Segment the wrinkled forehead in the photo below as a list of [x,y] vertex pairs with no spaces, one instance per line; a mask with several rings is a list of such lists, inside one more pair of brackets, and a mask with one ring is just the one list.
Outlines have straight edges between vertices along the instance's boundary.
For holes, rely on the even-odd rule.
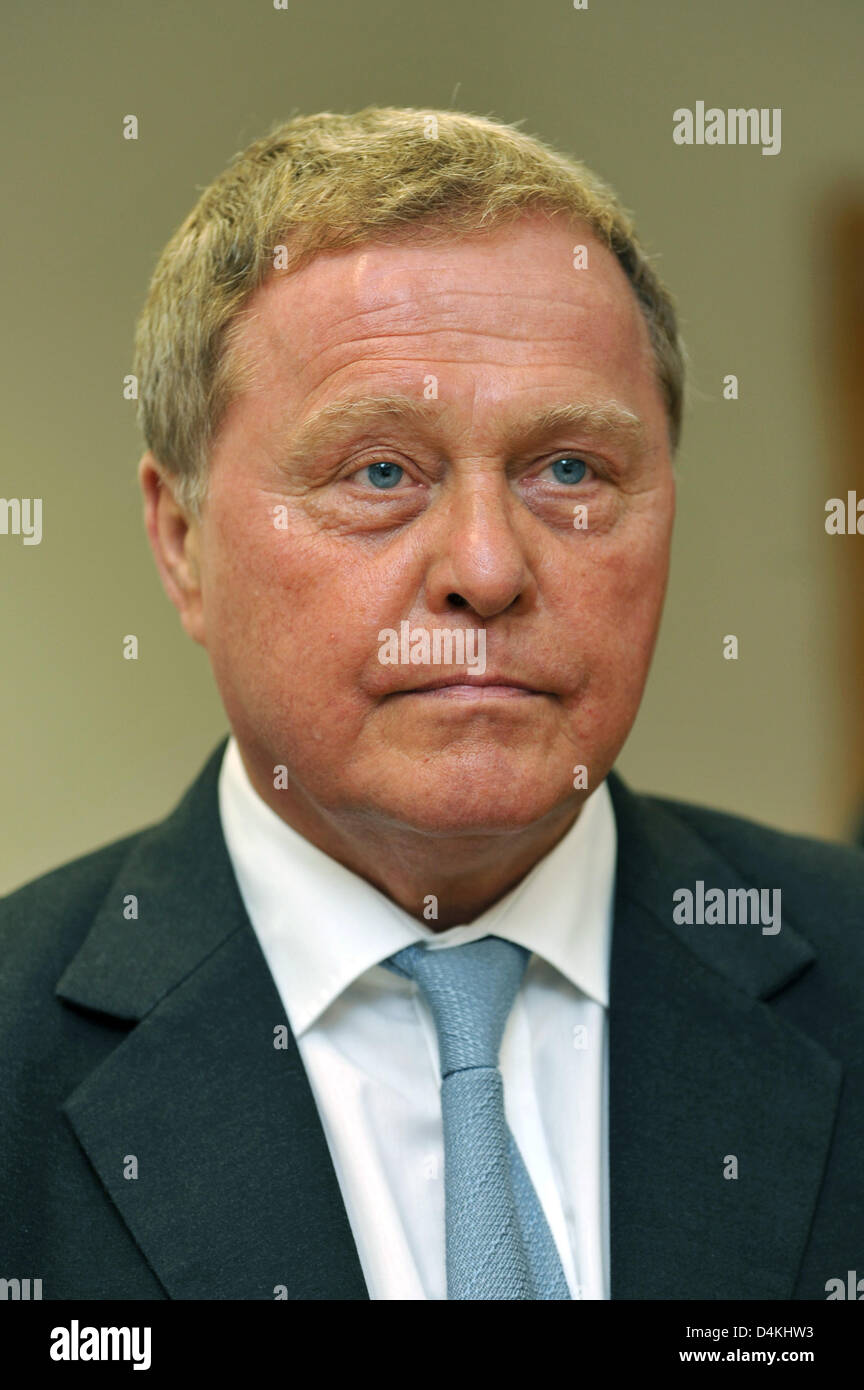
[[511,381],[510,389],[529,390],[532,378],[540,385],[574,372],[594,378],[602,392],[657,392],[648,330],[630,285],[615,257],[585,224],[553,222],[535,215],[479,235],[429,242],[382,242],[319,255],[298,270],[266,281],[245,307],[240,343],[255,365],[254,391],[298,409],[314,407],[350,383],[411,389],[433,374],[438,389],[484,391],[484,380]]

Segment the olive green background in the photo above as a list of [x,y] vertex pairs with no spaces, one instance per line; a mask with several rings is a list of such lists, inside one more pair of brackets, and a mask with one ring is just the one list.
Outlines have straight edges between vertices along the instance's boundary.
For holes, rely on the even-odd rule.
[[[679,508],[667,612],[642,711],[618,767],[636,787],[708,803],[798,831],[838,838],[851,834],[858,810],[847,754],[856,704],[843,636],[843,610],[853,599],[837,581],[836,546],[856,543],[824,534],[834,408],[826,349],[824,204],[835,189],[864,180],[859,84],[864,8],[856,1],[591,0],[585,12],[565,0],[365,0],[290,0],[286,12],[263,0],[22,4],[5,7],[0,63],[3,143],[3,450],[0,496],[43,497],[43,544],[0,535],[2,789],[0,793],[0,891],[165,814],[227,726],[204,652],[187,640],[159,584],[143,532],[135,470],[141,447],[132,404],[122,398],[135,318],[159,250],[198,195],[234,152],[292,113],[380,104],[451,107],[510,120],[584,160],[615,186],[678,300],[692,365],[692,390],[679,462]],[[782,152],[765,158],[757,147],[678,148],[672,141],[672,111],[706,105],[782,108]],[[738,402],[722,400],[722,377],[733,371],[741,382]],[[738,662],[722,659],[722,637],[733,632],[741,642]],[[122,119],[131,112],[141,121],[137,143],[122,139]],[[138,635],[140,660],[123,660],[122,638]]]

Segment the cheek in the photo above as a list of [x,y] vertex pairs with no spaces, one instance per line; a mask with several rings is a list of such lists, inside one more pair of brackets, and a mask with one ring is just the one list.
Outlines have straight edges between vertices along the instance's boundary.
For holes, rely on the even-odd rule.
[[336,710],[346,716],[356,698],[356,674],[377,648],[378,617],[363,597],[367,593],[366,564],[348,563],[342,548],[316,537],[274,527],[271,512],[265,508],[241,518],[227,510],[213,517],[206,557],[204,599],[208,652],[224,699],[251,709],[290,712],[309,728],[318,720],[332,720]]
[[575,586],[580,597],[572,609],[569,623],[570,647],[580,668],[584,686],[583,716],[602,721],[634,715],[643,691],[659,627],[668,570],[668,532],[666,527],[657,527],[614,544],[603,542],[583,553]]

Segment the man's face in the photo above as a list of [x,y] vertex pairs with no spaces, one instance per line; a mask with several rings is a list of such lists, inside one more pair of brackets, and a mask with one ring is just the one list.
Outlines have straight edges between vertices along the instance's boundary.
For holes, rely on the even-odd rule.
[[[297,273],[265,283],[249,303],[243,341],[259,365],[259,379],[229,408],[212,450],[209,494],[193,537],[201,586],[184,604],[186,629],[207,647],[227,713],[253,778],[276,808],[303,803],[328,819],[345,817],[435,834],[514,831],[574,809],[587,793],[573,790],[575,766],[586,766],[589,793],[609,771],[635,719],[655,642],[665,588],[675,500],[666,419],[645,323],[617,260],[587,230],[532,215],[490,234],[439,245],[375,245],[320,256]],[[485,686],[465,682],[468,665],[381,664],[379,632],[485,629]],[[358,399],[405,396],[414,409],[344,414],[335,409]],[[548,416],[553,408],[576,406],[596,413],[570,422]],[[290,788],[273,792],[273,768],[287,765]],[[588,245],[588,269],[574,269],[574,244]],[[457,683],[442,689],[420,689],[444,678]]]

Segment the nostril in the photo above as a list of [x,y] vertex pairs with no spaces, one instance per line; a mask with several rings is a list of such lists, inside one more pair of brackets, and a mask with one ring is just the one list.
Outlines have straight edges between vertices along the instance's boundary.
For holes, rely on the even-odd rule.
[[460,608],[466,606],[466,600],[456,592],[448,594],[448,601],[452,606]]

